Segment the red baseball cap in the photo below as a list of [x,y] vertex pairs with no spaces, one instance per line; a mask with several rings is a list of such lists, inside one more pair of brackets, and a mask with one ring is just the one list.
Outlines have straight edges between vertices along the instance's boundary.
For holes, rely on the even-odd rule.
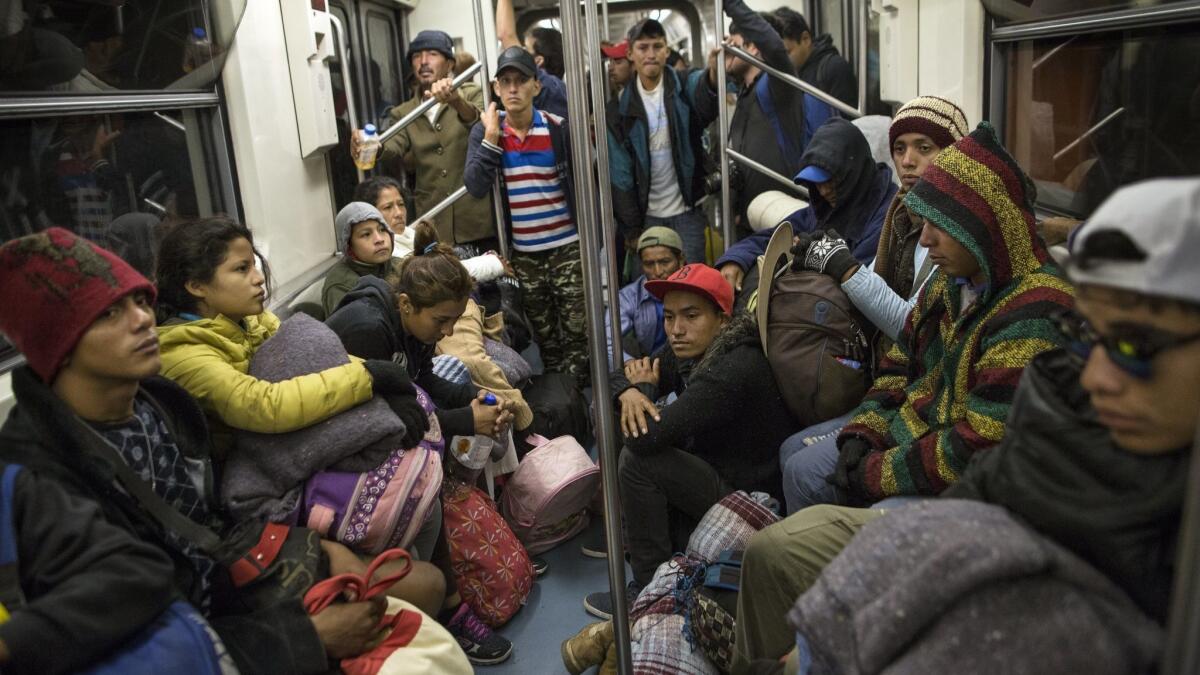
[[719,271],[705,264],[695,263],[686,265],[665,280],[647,281],[645,285],[646,290],[659,300],[663,300],[666,294],[672,291],[682,291],[698,294],[710,300],[724,313],[731,316],[734,302],[733,288]]
[[624,40],[618,43],[609,45],[601,45],[602,54],[606,57],[614,59],[621,59],[628,58],[628,41]]

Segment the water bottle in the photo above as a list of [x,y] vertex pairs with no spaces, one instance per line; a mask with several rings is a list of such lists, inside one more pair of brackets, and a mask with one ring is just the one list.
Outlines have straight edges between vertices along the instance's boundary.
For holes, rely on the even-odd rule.
[[364,128],[354,160],[358,169],[365,171],[373,168],[375,164],[377,154],[381,144],[379,138],[375,124],[367,124]]
[[207,36],[205,29],[201,27],[194,27],[189,35],[184,49],[182,69],[185,73],[189,73],[204,63],[208,61],[211,55],[211,43]]

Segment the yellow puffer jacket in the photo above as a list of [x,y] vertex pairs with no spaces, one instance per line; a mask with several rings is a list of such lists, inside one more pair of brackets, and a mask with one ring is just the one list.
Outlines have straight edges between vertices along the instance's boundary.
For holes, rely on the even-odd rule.
[[372,395],[372,381],[361,360],[352,357],[351,363],[276,383],[258,379],[247,374],[250,360],[259,346],[277,331],[281,321],[269,311],[244,319],[245,327],[219,314],[216,318],[166,324],[158,328],[163,375],[185,388],[200,404],[204,410],[232,428],[265,433],[284,433],[309,426],[370,399]]

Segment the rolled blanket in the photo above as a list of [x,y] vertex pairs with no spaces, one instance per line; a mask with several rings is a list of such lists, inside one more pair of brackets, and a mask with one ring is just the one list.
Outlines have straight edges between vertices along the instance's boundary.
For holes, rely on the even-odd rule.
[[[381,398],[376,397],[362,404],[309,427],[288,433],[270,434],[241,431],[237,433],[236,448],[227,460],[222,481],[222,500],[235,518],[265,517],[274,521],[290,520],[298,507],[304,481],[316,473],[334,465],[345,471],[367,471],[373,469],[390,450],[401,446],[406,427]],[[303,314],[297,314],[284,321],[278,331],[260,347],[251,361],[249,374],[260,379],[276,382],[349,363],[349,357],[336,334],[321,322]]]

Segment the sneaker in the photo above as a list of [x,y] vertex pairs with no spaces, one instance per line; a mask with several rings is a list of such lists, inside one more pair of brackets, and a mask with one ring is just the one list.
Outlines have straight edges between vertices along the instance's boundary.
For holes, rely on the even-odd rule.
[[539,577],[545,574],[548,570],[549,564],[544,558],[538,557],[531,558],[532,567],[536,577]]
[[[584,608],[588,613],[601,619],[610,620],[613,615],[613,605],[610,591],[590,593],[584,600]],[[634,603],[642,588],[636,581],[630,581],[626,587],[626,596],[627,610]]]
[[607,544],[605,534],[601,533],[593,539],[584,542],[581,546],[581,553],[585,556],[593,558],[603,559],[607,559]]
[[491,665],[500,663],[508,659],[512,654],[513,646],[511,642],[496,633],[480,619],[464,601],[445,626],[456,640],[471,663],[478,665]]

